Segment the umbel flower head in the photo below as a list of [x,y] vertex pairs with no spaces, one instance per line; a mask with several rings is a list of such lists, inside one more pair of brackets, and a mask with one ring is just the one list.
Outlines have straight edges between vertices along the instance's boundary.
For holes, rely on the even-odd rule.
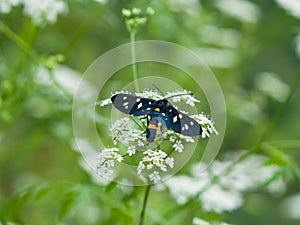
[[66,14],[68,11],[68,6],[66,2],[62,0],[42,0],[38,1],[34,0],[1,0],[0,3],[0,14],[2,13],[6,14],[10,13],[15,6],[22,5],[24,15],[30,17],[33,23],[38,26],[43,27],[48,24],[53,24],[56,22],[59,15]]
[[190,200],[192,200],[199,203],[204,211],[209,212],[213,212],[218,214],[235,210],[242,206],[244,201],[243,195],[247,192],[252,191],[259,190],[263,188],[271,193],[277,194],[281,193],[285,190],[285,186],[282,175],[281,177],[282,170],[278,165],[270,163],[265,155],[253,154],[246,158],[242,157],[247,153],[243,152],[235,153],[226,153],[231,156],[222,161],[216,160],[207,168],[208,165],[202,162],[194,164],[191,168],[190,175],[182,175],[174,176],[170,179],[166,181],[165,185],[169,190],[171,194],[178,204],[184,204]]
[[[195,98],[186,90],[180,90],[168,93],[165,97],[155,91],[147,89],[140,93],[135,93],[135,95],[131,95],[127,92],[117,93],[112,96],[120,96],[121,100],[116,103],[114,97],[112,97],[115,106],[120,110],[128,114],[132,114],[127,106],[135,104],[137,109],[145,109],[145,113],[139,117],[123,114],[123,117],[114,121],[109,129],[112,140],[113,147],[103,149],[98,156],[98,174],[103,177],[110,180],[114,179],[117,164],[122,163],[126,163],[136,167],[136,174],[144,181],[152,183],[157,183],[162,180],[162,174],[167,174],[169,170],[173,168],[175,164],[174,154],[179,154],[183,152],[187,144],[195,143],[198,134],[188,136],[181,133],[190,134],[187,132],[180,132],[171,126],[181,118],[182,112],[177,110],[177,106],[171,106],[166,109],[171,109],[178,114],[178,118],[170,118],[163,120],[165,112],[161,112],[159,108],[152,108],[139,103],[141,99],[149,102],[150,105],[167,98],[171,101],[177,103],[184,103],[192,107],[200,101]],[[196,123],[201,126],[201,138],[209,137],[213,133],[218,134],[213,122],[203,114],[197,114],[195,115],[184,115],[184,118],[188,118],[189,126],[185,124],[178,127],[184,130],[192,126]],[[157,124],[151,124],[155,127],[155,134],[151,142],[144,132],[150,129],[151,122],[155,111],[157,118]],[[112,103],[111,98],[99,102],[101,107],[108,105]],[[172,123],[167,121],[172,119]],[[134,101],[132,104],[130,101]]]
[[149,7],[144,12],[139,8],[125,9],[124,7],[122,10],[122,14],[124,18],[126,23],[126,27],[129,32],[130,33],[135,34],[141,27],[145,25],[148,20],[153,16],[155,12],[153,8]]

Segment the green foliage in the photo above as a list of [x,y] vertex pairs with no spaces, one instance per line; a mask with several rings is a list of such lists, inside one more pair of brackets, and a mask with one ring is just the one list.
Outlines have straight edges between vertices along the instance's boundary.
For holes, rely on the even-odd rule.
[[[85,167],[80,154],[75,151],[71,117],[74,87],[68,88],[70,84],[75,84],[87,67],[99,56],[123,43],[136,40],[156,39],[173,42],[189,48],[201,56],[215,74],[222,88],[226,102],[228,115],[226,135],[218,159],[222,164],[224,155],[232,159],[228,168],[213,178],[208,189],[254,154],[258,154],[267,158],[265,166],[277,166],[278,170],[256,188],[243,192],[244,205],[234,210],[220,213],[206,211],[198,198],[203,193],[198,193],[180,205],[165,186],[152,187],[145,210],[144,224],[191,224],[195,217],[208,221],[226,221],[231,224],[254,224],[293,225],[299,223],[299,218],[287,215],[282,202],[299,192],[300,167],[299,116],[300,104],[299,91],[300,69],[299,64],[300,50],[299,17],[286,5],[279,4],[274,0],[260,1],[252,0],[228,1],[228,7],[216,0],[164,1],[115,1],[84,1],[63,1],[69,10],[61,9],[52,23],[44,18],[39,24],[31,14],[25,12],[24,1],[17,5],[10,5],[10,12],[4,12],[4,3],[0,3],[0,192],[0,224],[138,224],[143,202],[145,187],[131,187],[99,181],[94,172]],[[203,96],[200,111],[209,112],[209,107],[201,90],[194,90],[193,81],[181,71],[148,62],[118,71],[100,93],[98,98],[105,99],[137,76],[158,75],[173,79],[185,88]],[[104,143],[111,143],[108,131],[110,112],[96,108],[95,118],[98,131],[102,134]],[[201,160],[202,154],[201,148],[179,174],[189,176],[190,167]],[[274,193],[267,191],[271,184],[279,180],[283,182],[285,190]],[[246,149],[239,158],[234,158],[232,151],[238,152]],[[245,12],[238,2],[249,2]],[[236,7],[242,13],[233,12]]]

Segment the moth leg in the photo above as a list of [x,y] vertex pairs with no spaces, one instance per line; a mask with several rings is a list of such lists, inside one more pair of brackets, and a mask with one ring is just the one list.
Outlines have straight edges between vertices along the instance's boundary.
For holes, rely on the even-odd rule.
[[146,115],[147,121],[147,127],[148,127],[151,117],[148,115]]
[[161,125],[160,128],[160,132],[163,133],[163,129]]
[[148,117],[148,115],[143,115],[145,116],[141,116],[138,118],[143,119],[144,119]]
[[147,119],[147,123],[146,130],[142,133],[145,134],[147,132],[149,123],[151,118],[149,115],[144,115],[146,116],[142,119],[146,119],[145,118]]

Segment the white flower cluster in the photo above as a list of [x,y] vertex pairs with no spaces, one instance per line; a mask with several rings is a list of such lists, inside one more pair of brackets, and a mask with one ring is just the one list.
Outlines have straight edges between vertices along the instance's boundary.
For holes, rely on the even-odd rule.
[[297,18],[300,18],[300,3],[299,1],[291,0],[276,0],[277,3],[290,14]]
[[4,14],[6,14],[10,13],[11,9],[15,6],[19,5],[22,0],[1,0],[0,3],[0,12]]
[[154,183],[158,183],[161,179],[158,170],[162,170],[160,171],[165,172],[167,171],[167,166],[168,166],[173,169],[174,163],[174,158],[172,157],[168,157],[168,155],[164,152],[160,150],[153,150],[149,149],[143,152],[144,157],[142,159],[139,163],[137,170],[137,173],[140,174],[142,173],[144,169],[151,170],[155,169],[154,170],[149,176],[149,180],[153,182]]
[[[169,156],[166,152],[159,148],[161,141],[168,141],[170,147],[174,152],[181,153],[184,151],[185,143],[194,143],[195,141],[193,137],[181,135],[171,130],[166,129],[160,122],[156,131],[156,137],[153,143],[149,144],[146,139],[145,128],[147,125],[147,120],[129,116],[117,120],[111,125],[110,132],[114,144],[123,157],[134,157],[133,162],[136,162],[137,170],[137,174],[143,179],[147,173],[147,180],[153,183],[157,183],[162,180],[161,173],[167,172],[169,168],[174,168],[174,158]],[[179,91],[167,94],[166,98],[168,97],[176,102],[185,102],[186,104],[193,105],[200,101],[189,95],[191,94],[187,90]],[[205,117],[203,114],[193,116],[203,128],[203,138],[207,137],[211,134],[217,132],[212,121]],[[165,98],[162,95],[155,91],[149,90],[145,90],[141,93],[135,93],[135,95],[144,98],[149,98],[157,100]],[[101,172],[107,173],[107,171],[111,171],[114,164],[110,163],[106,164],[102,161],[99,166],[98,174],[102,176]],[[112,103],[110,97],[98,103],[101,107]],[[110,158],[105,158],[101,155],[101,159],[113,160]],[[130,93],[126,92],[124,93],[128,94]],[[110,168],[104,168],[108,166]]]
[[215,221],[211,222],[206,221],[197,217],[196,216],[193,220],[193,225],[230,225],[230,224],[223,222],[219,222]]
[[145,135],[142,135],[144,131],[137,129],[135,125],[132,120],[129,117],[125,117],[115,121],[112,125],[110,129],[110,133],[112,137],[114,144],[116,145],[118,141],[127,146],[132,146],[136,144],[140,147],[144,146],[145,139]]
[[281,207],[280,207],[283,213],[284,217],[291,219],[300,221],[300,207],[299,209],[300,201],[300,193],[299,193],[292,195],[287,198],[281,203]]
[[135,93],[135,95],[136,95],[143,98],[151,98],[157,100],[165,98],[159,93],[155,91],[148,89],[144,89],[142,93]]
[[32,19],[33,23],[39,26],[43,26],[47,24],[54,24],[56,21],[59,14],[63,14],[67,13],[68,9],[68,7],[66,3],[62,0],[38,0],[40,1],[34,0],[1,0],[0,3],[0,13],[4,13],[6,14],[11,12],[11,11],[14,6],[22,5],[24,14]]
[[205,211],[212,212],[221,213],[225,211],[231,211],[240,207],[243,203],[243,192],[249,191],[261,187],[270,187],[275,181],[278,185],[276,188],[274,186],[268,190],[279,192],[284,190],[284,182],[276,182],[283,178],[276,176],[281,168],[275,165],[266,164],[267,158],[261,155],[252,155],[238,163],[232,159],[227,161],[216,161],[209,166],[209,168],[205,170],[206,166],[202,163],[196,164],[192,167],[191,172],[192,176],[176,176],[168,180],[166,184],[172,195],[179,204],[183,204],[192,198],[198,200]]
[[[192,93],[186,90],[179,90],[177,91],[176,92],[176,96],[173,95],[175,95],[174,92],[168,92],[166,96],[164,97],[169,98],[169,97],[171,98],[173,102],[186,102],[186,104],[191,106],[194,107],[196,102],[197,103],[201,101],[197,99],[190,94]],[[175,97],[172,97],[173,96]]]
[[124,161],[123,160],[123,158],[119,153],[119,149],[117,148],[107,148],[100,151],[102,152],[98,154],[98,158],[97,171],[103,177],[108,180],[112,179],[113,175],[113,171],[112,169],[115,165],[115,161],[120,162]]
[[218,131],[216,130],[214,126],[214,122],[213,121],[208,119],[207,117],[202,114],[198,114],[196,115],[192,115],[191,117],[197,121],[200,124],[202,128],[202,132],[201,137],[204,138],[209,137],[211,133],[212,134],[214,133],[218,135]]

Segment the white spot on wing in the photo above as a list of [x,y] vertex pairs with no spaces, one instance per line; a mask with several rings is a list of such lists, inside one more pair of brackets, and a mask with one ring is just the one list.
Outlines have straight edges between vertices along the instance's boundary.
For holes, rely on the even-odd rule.
[[128,102],[124,102],[123,105],[123,106],[127,106],[129,103]]
[[167,114],[163,113],[161,114],[164,116]]
[[177,116],[174,116],[173,119],[173,123],[176,123],[178,119]]
[[140,109],[141,108],[143,104],[141,103],[139,103],[137,107],[137,109]]
[[189,128],[190,127],[186,124],[184,124],[185,129],[188,130]]
[[190,121],[190,125],[193,126],[194,124],[194,122],[192,121]]
[[179,118],[182,119],[183,117],[183,115],[181,114],[179,114]]
[[126,100],[127,98],[127,96],[125,96],[124,95],[123,100]]
[[138,98],[137,97],[136,102],[140,102],[140,100],[142,99]]

